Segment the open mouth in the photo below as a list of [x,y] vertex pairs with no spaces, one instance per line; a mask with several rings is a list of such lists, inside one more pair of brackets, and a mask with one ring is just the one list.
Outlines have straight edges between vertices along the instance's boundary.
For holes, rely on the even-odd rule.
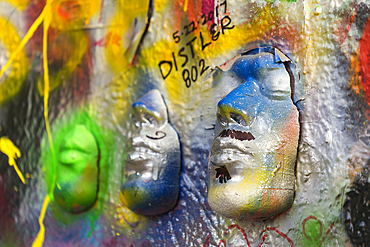
[[250,147],[243,141],[248,141],[255,140],[255,137],[249,132],[245,132],[231,129],[227,129],[222,131],[214,141],[212,145],[211,154],[209,158],[210,163],[214,166],[215,172],[215,177],[218,182],[222,184],[228,182],[228,180],[232,179],[231,173],[235,174],[240,172],[244,169],[246,161],[252,164],[254,163],[254,156]]
[[255,140],[255,138],[250,132],[246,132],[229,129],[225,130],[223,130],[219,135],[219,137],[229,137],[242,141],[248,140],[247,141]]
[[232,178],[230,175],[230,174],[226,166],[221,166],[223,167],[219,167],[215,169],[216,173],[216,179],[220,180],[219,181],[219,183],[225,183]]

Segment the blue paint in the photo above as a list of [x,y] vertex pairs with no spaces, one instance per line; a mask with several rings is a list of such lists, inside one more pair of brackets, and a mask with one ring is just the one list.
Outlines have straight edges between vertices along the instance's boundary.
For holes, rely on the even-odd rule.
[[158,90],[152,90],[133,104],[133,121],[136,127],[130,140],[127,155],[125,162],[125,173],[126,181],[121,190],[121,199],[123,204],[135,212],[145,215],[158,215],[169,211],[176,205],[179,195],[179,189],[181,160],[180,145],[177,133],[172,126],[168,123],[167,110],[162,97]]

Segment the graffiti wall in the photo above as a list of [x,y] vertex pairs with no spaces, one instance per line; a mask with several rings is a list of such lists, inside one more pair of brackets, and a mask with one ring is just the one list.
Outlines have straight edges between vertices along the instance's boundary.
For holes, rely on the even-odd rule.
[[305,1],[295,0],[143,0],[137,1],[81,0],[1,0],[0,7],[0,246],[347,246],[367,246],[370,241],[369,203],[370,115],[370,2],[360,0]]

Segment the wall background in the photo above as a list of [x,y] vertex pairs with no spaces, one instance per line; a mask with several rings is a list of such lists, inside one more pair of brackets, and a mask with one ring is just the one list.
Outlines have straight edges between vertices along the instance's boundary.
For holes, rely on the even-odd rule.
[[[109,152],[105,176],[99,182],[105,186],[97,203],[91,211],[77,215],[65,213],[53,203],[48,204],[43,221],[44,227],[43,246],[300,246],[358,246],[369,241],[367,174],[369,153],[370,47],[370,3],[366,1],[313,1],[175,0],[110,1],[80,0],[71,1],[57,0],[11,0],[0,2],[0,64],[4,73],[0,79],[0,137],[7,138],[14,144],[14,148],[6,148],[2,141],[0,160],[0,246],[42,246],[35,239],[40,229],[39,220],[48,186],[45,176],[45,156],[50,155],[44,112],[50,121],[51,136],[78,111],[85,110],[95,120],[104,136]],[[214,138],[213,125],[216,120],[216,103],[233,89],[233,85],[218,83],[216,66],[222,65],[245,50],[267,44],[277,46],[297,64],[304,87],[305,96],[297,171],[296,201],[288,212],[266,221],[236,221],[221,217],[210,209],[206,200],[207,163],[209,148]],[[119,195],[120,187],[123,182],[124,152],[127,140],[131,133],[130,104],[155,87],[160,90],[167,104],[170,121],[179,134],[182,145],[181,197],[174,210],[161,216],[146,217],[135,214],[120,204]],[[21,155],[16,162],[25,179],[25,185],[9,163],[18,149]],[[33,29],[35,34],[27,36],[27,31]],[[212,23],[217,27],[217,31],[211,32]],[[24,47],[16,51],[23,40]],[[226,27],[221,28],[222,18]],[[9,60],[9,67],[3,70]]]

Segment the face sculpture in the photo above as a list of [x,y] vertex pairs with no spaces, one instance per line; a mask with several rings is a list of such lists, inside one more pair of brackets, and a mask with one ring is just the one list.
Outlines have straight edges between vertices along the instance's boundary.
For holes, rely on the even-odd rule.
[[181,160],[180,145],[177,133],[174,129],[168,122],[167,113],[167,109],[159,90],[152,90],[133,104],[133,121],[136,127],[128,147],[127,157],[125,161],[125,173],[126,181],[122,187],[121,192],[121,201],[130,209],[138,213],[145,215],[156,215],[164,213],[170,210],[176,205],[179,194],[179,187]]
[[89,130],[83,125],[75,125],[62,141],[58,154],[57,177],[57,183],[54,192],[54,197],[57,203],[64,209],[69,212],[78,213],[86,210],[92,206],[97,199],[98,185],[98,173],[99,151],[95,138]]
[[93,207],[98,199],[99,193],[102,189],[100,187],[106,156],[105,146],[99,128],[89,116],[84,112],[73,115],[69,120],[62,124],[58,125],[54,137],[55,160],[50,149],[46,148],[44,154],[46,173],[46,179],[50,197],[59,207],[68,212],[73,213],[81,213]]
[[[293,202],[295,189],[295,167],[299,135],[298,111],[292,100],[291,78],[283,63],[284,59],[280,59],[279,54],[263,52],[258,54],[241,56],[227,72],[239,78],[243,83],[224,98],[218,104],[218,130],[210,152],[208,168],[208,202],[212,209],[224,216],[237,219],[262,219],[271,217],[289,209]],[[288,58],[280,53],[281,57]]]

